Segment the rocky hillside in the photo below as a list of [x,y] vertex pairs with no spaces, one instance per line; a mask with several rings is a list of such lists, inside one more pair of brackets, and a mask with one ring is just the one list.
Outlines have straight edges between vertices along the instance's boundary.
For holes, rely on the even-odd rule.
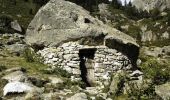
[[0,0],[0,8],[1,16],[4,15],[2,16],[7,16],[13,19],[18,20],[18,21],[24,29],[26,29],[29,23],[36,13],[41,6],[45,4],[48,0]]
[[168,8],[168,0],[143,1],[135,0],[131,3],[121,6],[119,2],[115,1],[110,2],[106,0],[49,0],[4,0],[0,2],[0,57],[0,99],[5,100],[72,100],[144,100],[169,100],[170,82],[170,15],[170,11]]
[[132,3],[136,8],[141,10],[145,10],[149,11],[154,9],[157,8],[162,11],[166,9],[166,8],[170,8],[170,1],[168,0],[133,0]]

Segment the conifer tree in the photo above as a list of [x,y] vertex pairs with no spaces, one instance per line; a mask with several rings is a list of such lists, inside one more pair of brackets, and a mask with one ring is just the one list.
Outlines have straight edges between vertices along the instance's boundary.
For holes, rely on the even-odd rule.
[[167,17],[168,15],[168,26],[170,26],[170,12],[169,10]]
[[118,9],[121,7],[121,2],[118,0],[112,0],[111,5],[113,8]]

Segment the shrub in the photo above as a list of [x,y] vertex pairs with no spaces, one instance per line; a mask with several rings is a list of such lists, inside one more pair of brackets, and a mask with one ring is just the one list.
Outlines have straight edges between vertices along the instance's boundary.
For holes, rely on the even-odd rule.
[[28,47],[26,48],[25,49],[23,53],[23,55],[26,61],[29,62],[36,62],[41,63],[43,61],[42,57],[39,56],[41,55],[36,54],[34,50]]
[[159,13],[160,15],[160,10],[158,8],[154,8],[154,9],[150,11],[151,16],[153,20],[158,20],[160,18]]
[[155,90],[155,85],[152,83],[148,83],[143,81],[140,86],[136,84],[139,84],[135,82],[129,82],[127,83],[129,87],[129,90],[126,90],[127,92],[128,97],[133,100],[160,100],[160,97],[156,95]]
[[57,67],[54,69],[54,73],[63,77],[70,78],[71,76],[72,75],[65,70],[59,67]]
[[1,14],[3,15],[0,15],[0,22],[5,24],[6,25],[10,24],[10,22],[14,19],[10,16],[5,14]]
[[75,81],[67,80],[65,83],[68,89],[69,88],[72,86],[76,86],[76,85],[80,87],[85,89],[86,88],[86,84],[82,81]]
[[6,66],[2,65],[0,65],[0,72],[1,72],[6,69]]
[[170,80],[170,72],[169,74],[170,69],[167,64],[161,64],[154,58],[146,58],[146,60],[141,66],[142,71],[144,72],[145,78],[153,79],[152,80],[155,85],[156,84],[161,84],[165,83],[165,82]]
[[[61,90],[64,89],[71,89],[71,87],[75,86],[80,86],[78,87],[85,88],[86,86],[86,84],[82,81],[72,81],[69,79],[67,79],[64,83],[60,84],[58,84],[57,89]],[[74,87],[74,88],[75,88],[76,87]]]
[[141,29],[137,26],[132,25],[128,27],[128,32],[126,33],[133,37],[137,39],[137,40],[141,40],[141,34],[140,36],[141,32]]
[[[4,86],[8,83],[8,81],[3,79],[0,79],[0,97],[4,96],[3,95],[3,90]],[[1,100],[1,99],[0,98],[0,100]],[[3,99],[2,98],[2,100],[3,100]]]
[[67,71],[62,68],[58,67],[55,68],[51,70],[43,70],[42,69],[43,73],[48,74],[54,74],[58,75],[62,77],[70,78],[72,74],[67,72]]
[[170,11],[169,11],[167,16],[168,18],[168,26],[170,26]]
[[27,47],[24,51],[23,55],[26,61],[29,62],[35,62],[34,58],[34,54],[32,50],[31,49]]
[[10,22],[13,21],[12,17],[8,15],[4,14],[2,15],[0,15],[0,34],[8,33],[12,33],[15,32],[11,29]]

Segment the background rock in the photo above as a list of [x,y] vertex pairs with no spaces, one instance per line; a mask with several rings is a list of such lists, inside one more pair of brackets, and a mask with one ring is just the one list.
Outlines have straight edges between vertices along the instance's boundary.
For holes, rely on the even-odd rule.
[[165,83],[167,84],[163,84],[155,87],[155,91],[157,95],[158,94],[163,100],[169,100],[170,98],[170,83]]
[[132,3],[136,8],[143,10],[145,10],[149,11],[155,9],[153,8],[157,8],[161,10],[161,11],[167,8],[170,8],[170,1],[168,0],[133,0]]
[[71,97],[65,100],[88,100],[87,97],[88,96],[84,93],[78,93],[76,94]]

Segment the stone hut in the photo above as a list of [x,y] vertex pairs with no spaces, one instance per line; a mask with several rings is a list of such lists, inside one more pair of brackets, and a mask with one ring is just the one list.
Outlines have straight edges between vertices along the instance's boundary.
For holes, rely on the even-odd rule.
[[139,51],[139,47],[135,40],[129,36],[109,26],[104,24],[96,18],[90,16],[89,12],[85,10],[81,7],[73,3],[67,1],[61,0],[50,0],[47,4],[40,9],[28,27],[26,34],[26,40],[25,38],[26,43],[32,46],[44,59],[44,63],[49,64],[53,66],[62,68],[72,74],[71,79],[74,80],[83,80],[87,86],[92,86],[95,82],[95,84],[102,85],[108,83],[111,78],[111,74],[119,70],[131,70],[136,68],[136,63],[138,56]]

